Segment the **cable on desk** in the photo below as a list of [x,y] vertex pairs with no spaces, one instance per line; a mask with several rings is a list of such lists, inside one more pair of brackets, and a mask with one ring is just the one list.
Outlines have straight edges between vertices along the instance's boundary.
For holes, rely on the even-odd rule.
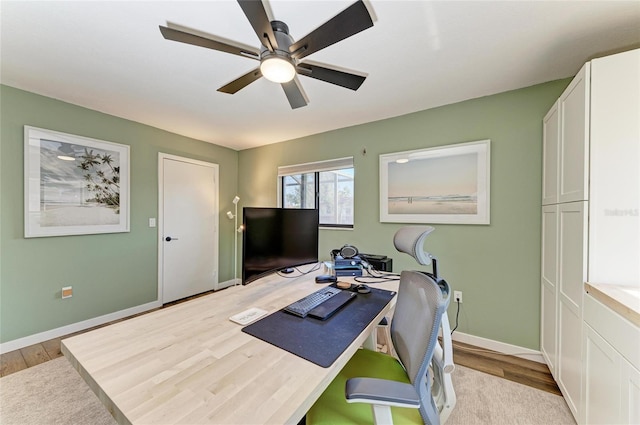
[[306,275],[313,272],[318,270],[320,267],[322,263],[318,262],[309,270],[305,272],[301,271],[298,267],[298,266],[292,268],[299,273],[293,276],[283,273],[279,270],[280,271],[277,271],[278,276],[285,278],[297,278],[301,276]]
[[[387,282],[392,281],[396,281],[400,280],[400,275],[395,273],[379,274],[375,274],[371,271],[377,271],[371,266],[365,269],[370,276],[354,277],[354,281],[360,283],[371,284]],[[369,280],[362,280],[365,279],[377,279],[373,281]]]

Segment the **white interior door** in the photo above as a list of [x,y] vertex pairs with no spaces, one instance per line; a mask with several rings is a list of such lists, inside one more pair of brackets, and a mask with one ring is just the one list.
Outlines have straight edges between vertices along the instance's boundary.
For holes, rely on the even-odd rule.
[[218,165],[164,154],[160,154],[159,163],[160,200],[159,229],[159,270],[161,301],[166,303],[217,288],[218,278]]

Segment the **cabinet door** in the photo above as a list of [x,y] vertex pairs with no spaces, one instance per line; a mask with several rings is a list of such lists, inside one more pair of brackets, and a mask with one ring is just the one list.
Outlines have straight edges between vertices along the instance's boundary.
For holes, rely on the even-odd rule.
[[558,186],[559,148],[560,122],[559,116],[558,102],[556,102],[543,119],[543,175],[542,198],[542,205],[558,204]]
[[640,371],[624,359],[622,359],[621,368],[621,380],[622,384],[621,393],[621,399],[622,403],[621,408],[621,423],[632,424],[640,424]]
[[553,376],[556,377],[557,339],[557,297],[558,295],[557,284],[558,225],[558,205],[550,205],[542,208],[542,222],[541,283],[541,338],[540,342],[541,352]]
[[586,279],[586,249],[587,237],[586,202],[574,202],[559,205],[558,236],[559,234],[558,255],[558,349],[557,376],[558,384],[574,417],[578,417],[581,394],[582,330],[582,314],[584,286]]
[[583,399],[583,419],[579,422],[587,424],[622,424],[621,417],[621,387],[620,383],[621,363],[621,355],[594,330],[586,323],[584,329],[584,382],[585,380]]
[[560,203],[584,200],[588,200],[589,148],[588,150],[589,135],[590,87],[590,66],[588,62],[575,77],[559,99],[560,129],[559,186],[558,198]]
[[587,215],[588,205],[585,201],[559,204],[559,219],[558,223],[559,245],[558,250],[559,278],[559,297],[564,298],[567,303],[576,313],[582,311],[582,302],[587,269],[586,259],[588,238],[587,233]]
[[589,257],[589,277],[591,281],[627,285],[637,285],[640,280],[640,268],[638,264],[640,253],[640,127],[640,49],[593,60],[591,67],[591,80],[590,193],[589,232],[590,236]]

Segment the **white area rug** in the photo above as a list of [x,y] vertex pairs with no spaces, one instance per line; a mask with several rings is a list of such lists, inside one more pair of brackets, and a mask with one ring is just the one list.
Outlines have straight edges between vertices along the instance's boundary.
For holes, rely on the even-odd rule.
[[452,377],[457,399],[457,404],[445,425],[477,425],[484,424],[507,425],[575,425],[576,423],[563,397],[559,396],[524,385],[457,365]]
[[[114,425],[115,421],[99,400],[65,358],[61,357],[0,379],[0,423],[4,425],[42,425],[57,424],[92,425]],[[576,424],[563,398],[552,394],[457,365],[453,377],[457,397],[457,404],[446,425],[478,425],[482,424],[501,425],[525,424],[529,425]]]
[[7,376],[0,379],[0,424],[5,425],[68,425],[116,425],[115,421],[96,396],[64,356],[21,371]]

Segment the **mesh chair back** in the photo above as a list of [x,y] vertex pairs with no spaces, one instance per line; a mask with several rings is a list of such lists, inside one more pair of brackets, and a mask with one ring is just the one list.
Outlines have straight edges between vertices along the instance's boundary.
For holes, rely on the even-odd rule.
[[449,295],[450,291],[447,283],[443,280],[436,282],[427,274],[415,271],[403,271],[400,279],[397,302],[391,326],[391,335],[393,343],[399,358],[406,370],[409,378],[421,398],[420,412],[426,424],[439,424],[439,418],[436,406],[431,395],[431,381],[428,376],[428,366],[432,359],[436,344],[440,325],[449,303]]

